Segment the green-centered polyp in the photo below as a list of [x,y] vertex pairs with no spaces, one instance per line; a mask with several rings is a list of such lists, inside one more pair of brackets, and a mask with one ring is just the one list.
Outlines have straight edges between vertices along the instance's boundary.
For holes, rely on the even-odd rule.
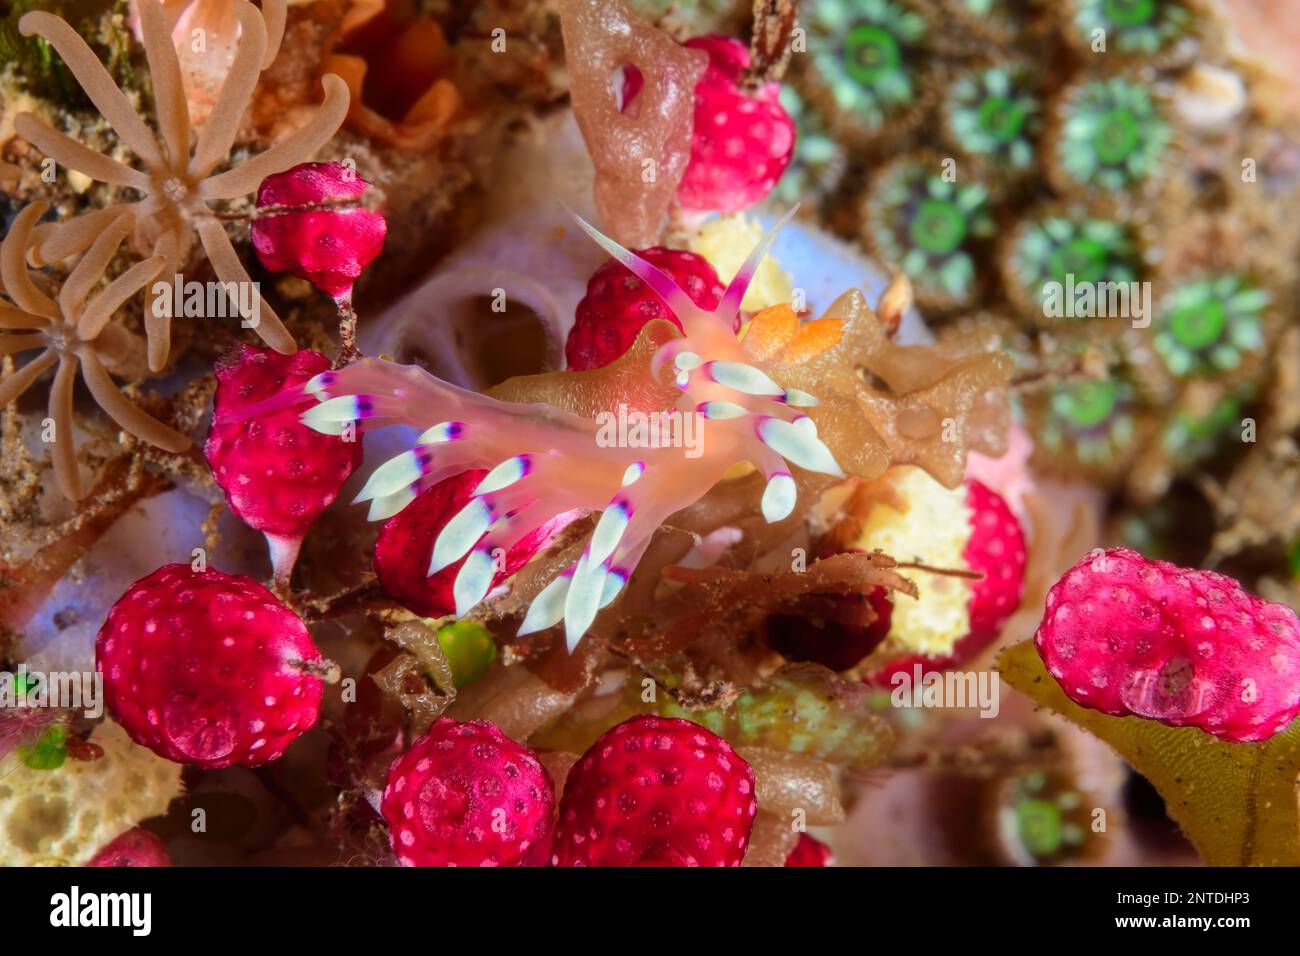
[[1086,853],[1092,838],[1092,808],[1071,780],[1060,772],[1033,770],[1005,784],[998,816],[998,829],[1003,850],[1017,865],[1057,865],[1074,860]]
[[1137,422],[1135,411],[1135,390],[1127,379],[1113,371],[1108,378],[1060,382],[1049,387],[1045,394],[1034,397],[1036,412],[1032,417],[1039,453],[1067,470],[1073,463],[1091,471],[1109,473],[1122,466],[1136,448]]
[[1194,35],[1198,24],[1196,5],[1188,0],[1071,0],[1074,38],[1079,45],[1092,49],[1097,36],[1105,36],[1106,52],[1112,51],[1127,55],[1148,57],[1163,56],[1171,52],[1178,44]]
[[953,85],[949,93],[946,115],[948,132],[953,144],[967,154],[984,161],[992,168],[1004,171],[1021,172],[1033,166],[1036,141],[1041,125],[1041,105],[1032,88],[1032,76],[1023,66],[1008,67],[995,67],[962,76]]
[[[1008,292],[1026,312],[1054,323],[1069,322],[1101,316],[1100,303],[1109,298],[1106,283],[1133,283],[1142,277],[1142,258],[1137,239],[1130,227],[1114,220],[1049,213],[1027,219],[1013,238],[1003,263]],[[1051,290],[1063,305],[1062,314],[1047,314],[1044,306]],[[1080,304],[1080,296],[1091,290],[1093,305]],[[1076,307],[1065,306],[1072,294]]]
[[848,4],[838,0],[813,0],[801,9],[808,23],[808,50],[817,81],[824,87],[846,123],[872,134],[892,120],[916,104],[919,80],[918,73],[927,26],[924,16],[915,8],[911,0],[859,0]]
[[1237,370],[1247,359],[1261,355],[1265,344],[1265,317],[1270,301],[1269,293],[1242,275],[1227,273],[1183,283],[1159,304],[1155,321],[1154,345],[1169,371],[1177,377],[1212,376]]
[[980,243],[992,235],[995,227],[986,188],[977,182],[952,181],[937,159],[907,159],[886,169],[872,186],[866,205],[866,238],[878,255],[887,262],[898,265],[909,277],[920,299],[935,304],[958,304],[968,301],[974,290],[976,274],[975,253]]
[[1121,77],[1082,84],[1065,94],[1060,105],[1060,128],[1054,152],[1058,178],[1066,185],[1097,188],[1116,192],[1128,189],[1151,178],[1158,170],[1172,136],[1172,128],[1150,90],[1136,81]]

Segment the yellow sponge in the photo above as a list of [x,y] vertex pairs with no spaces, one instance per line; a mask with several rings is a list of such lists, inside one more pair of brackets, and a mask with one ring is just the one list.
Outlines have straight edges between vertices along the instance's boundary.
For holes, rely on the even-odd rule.
[[[850,547],[869,551],[878,548],[901,562],[917,562],[936,568],[962,570],[967,568],[963,555],[971,534],[971,514],[964,485],[950,491],[918,467],[900,466],[891,469],[881,480],[885,493],[874,499],[861,523],[861,533]],[[868,660],[883,662],[915,652],[937,657],[950,653],[954,644],[969,632],[969,606],[972,595],[971,582],[965,578],[907,569],[903,573],[917,584],[919,598],[895,592],[890,635]]]
[[[690,251],[703,257],[712,265],[724,284],[729,283],[753,249],[763,237],[764,231],[758,222],[738,215],[707,221],[689,243]],[[752,312],[790,301],[793,295],[793,282],[770,253],[762,260],[742,302],[742,308]]]
[[0,866],[85,865],[103,846],[144,819],[164,813],[173,798],[181,794],[181,766],[158,756],[132,741],[117,724],[107,719],[92,732],[91,741],[103,749],[103,758],[88,761],[70,759],[54,770],[33,770],[12,755],[0,763]]

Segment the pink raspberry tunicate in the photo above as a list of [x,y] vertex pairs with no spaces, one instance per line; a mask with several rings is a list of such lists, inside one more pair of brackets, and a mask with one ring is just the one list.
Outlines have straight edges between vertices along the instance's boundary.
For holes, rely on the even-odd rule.
[[1150,560],[1128,548],[1093,551],[1063,576],[1048,593],[1044,617],[1034,642],[1049,671],[1075,703],[1113,715],[1138,715],[1173,726],[1195,726],[1230,742],[1261,741],[1283,730],[1300,710],[1300,623],[1294,610],[1249,594],[1235,580],[1215,572],[1181,568],[1167,562]]

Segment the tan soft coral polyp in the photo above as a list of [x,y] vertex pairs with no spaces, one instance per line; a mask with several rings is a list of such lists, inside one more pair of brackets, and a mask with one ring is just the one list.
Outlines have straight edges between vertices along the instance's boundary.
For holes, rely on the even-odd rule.
[[[62,166],[104,183],[134,190],[143,198],[126,206],[135,216],[134,247],[141,256],[162,256],[161,274],[170,278],[186,263],[197,237],[221,282],[251,286],[251,280],[209,203],[243,196],[254,191],[266,177],[307,160],[334,135],[348,110],[348,86],[338,76],[324,75],[325,101],[308,123],[282,141],[231,170],[216,172],[227,160],[262,70],[275,55],[268,35],[277,41],[283,29],[283,3],[268,3],[266,16],[246,0],[235,0],[234,10],[240,26],[239,47],[202,130],[193,136],[179,59],[159,0],[137,0],[153,88],[158,138],[148,127],[85,42],[65,20],[44,11],[25,14],[18,25],[24,36],[38,35],[53,45],[88,97],[145,169],[130,168],[73,140],[30,113],[19,114],[14,124],[17,132]],[[116,213],[111,207],[68,222],[40,227],[34,236],[36,261],[56,262],[86,250]],[[165,309],[155,309],[150,288],[145,318],[150,369],[158,371],[166,364],[170,351],[170,317]],[[295,342],[269,304],[262,300],[256,332],[267,344],[284,353],[295,351]]]
[[31,203],[20,212],[0,248],[0,274],[9,297],[0,300],[0,356],[40,350],[38,355],[0,382],[0,408],[19,397],[49,368],[56,368],[48,399],[48,412],[54,426],[50,448],[58,487],[68,498],[81,498],[83,491],[77,464],[72,418],[73,390],[78,371],[98,405],[124,430],[142,440],[172,452],[184,451],[191,443],[187,437],[136,408],[121,393],[107,370],[122,360],[121,349],[136,344],[132,335],[109,322],[116,310],[155,277],[163,267],[164,258],[158,255],[131,266],[94,297],[89,296],[134,224],[134,213],[120,210],[80,258],[53,299],[37,286],[26,266],[25,257],[35,223],[46,209],[45,203]]

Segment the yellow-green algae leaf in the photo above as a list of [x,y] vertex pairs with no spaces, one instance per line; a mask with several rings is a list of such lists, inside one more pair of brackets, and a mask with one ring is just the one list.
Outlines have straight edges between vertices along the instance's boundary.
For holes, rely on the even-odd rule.
[[1300,718],[1269,740],[1252,743],[1229,743],[1193,727],[1175,728],[1141,717],[1113,717],[1074,704],[1047,671],[1031,640],[1005,649],[996,664],[1004,680],[1036,702],[1075,723],[1110,745],[1159,790],[1169,813],[1208,864],[1219,866],[1300,866]]

